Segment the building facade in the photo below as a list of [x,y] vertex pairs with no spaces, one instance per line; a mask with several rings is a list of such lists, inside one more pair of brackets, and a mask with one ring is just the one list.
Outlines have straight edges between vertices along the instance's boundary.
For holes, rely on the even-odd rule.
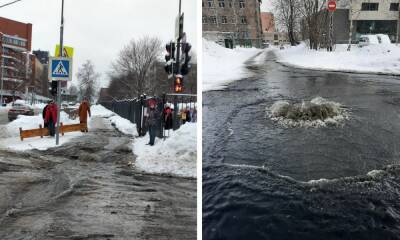
[[262,41],[263,35],[262,33],[260,8],[261,0],[202,0],[202,16],[203,36],[207,39],[218,43],[226,47],[231,48],[237,45],[248,47],[262,47]]
[[358,39],[360,35],[365,34],[376,34],[380,33],[389,35],[392,42],[399,42],[399,20],[400,16],[399,7],[399,0],[381,0],[377,1],[357,0],[352,0],[350,4],[351,4],[349,19],[352,23],[352,33],[353,39]]
[[32,52],[36,57],[36,58],[39,62],[42,68],[42,72],[36,76],[40,78],[40,88],[38,87],[37,92],[40,89],[40,92],[42,96],[50,97],[49,91],[50,83],[48,77],[48,68],[49,56],[49,52],[47,51],[36,50]]
[[0,17],[0,71],[0,79],[3,91],[4,98],[6,102],[10,102],[10,97],[21,95],[31,83],[31,77],[34,66],[34,57],[29,53],[31,50],[32,28],[32,24],[27,24]]

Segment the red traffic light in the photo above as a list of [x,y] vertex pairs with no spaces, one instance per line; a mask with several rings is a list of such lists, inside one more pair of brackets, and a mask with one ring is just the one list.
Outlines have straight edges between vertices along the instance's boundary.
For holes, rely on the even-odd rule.
[[175,91],[176,93],[180,93],[183,92],[183,78],[179,75],[177,75],[175,79],[174,86]]

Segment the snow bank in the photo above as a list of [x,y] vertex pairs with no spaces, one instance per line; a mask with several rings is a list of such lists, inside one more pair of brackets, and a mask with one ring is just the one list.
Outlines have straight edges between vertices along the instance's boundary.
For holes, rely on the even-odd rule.
[[215,90],[224,88],[227,84],[235,80],[238,80],[249,76],[244,67],[244,63],[252,57],[261,52],[262,50],[254,48],[239,48],[231,49],[225,48],[213,42],[203,39],[203,91]]
[[111,122],[113,126],[114,126],[121,132],[128,135],[136,136],[138,135],[137,131],[136,124],[131,123],[130,121],[117,115],[108,118]]
[[156,138],[156,142],[154,146],[145,145],[149,142],[149,136],[147,135],[144,137],[135,139],[133,146],[133,151],[137,156],[136,162],[135,166],[141,170],[152,173],[160,173],[169,174],[186,177],[196,177],[197,142],[196,141],[197,123],[186,123],[177,130],[175,131],[171,131],[170,137],[165,140]]
[[288,48],[284,50],[275,50],[278,62],[302,68],[322,70],[351,72],[370,73],[393,74],[400,74],[400,48],[392,44],[376,44],[360,48],[356,46],[351,47],[351,51],[347,51],[347,45],[344,44],[336,46],[336,50],[333,52],[327,52],[323,50],[318,51],[310,50],[304,43],[297,46]]
[[115,113],[107,109],[101,105],[94,105],[90,107],[91,112],[91,116],[103,117],[104,118],[110,117],[115,115]]
[[[136,136],[138,135],[136,127],[136,124],[131,123],[129,120],[121,117],[115,113],[105,108],[104,106],[100,105],[94,105],[92,106],[91,107],[91,116],[94,117],[99,117],[106,118],[111,122],[113,126],[123,133],[129,135]],[[90,127],[90,122],[89,125]]]

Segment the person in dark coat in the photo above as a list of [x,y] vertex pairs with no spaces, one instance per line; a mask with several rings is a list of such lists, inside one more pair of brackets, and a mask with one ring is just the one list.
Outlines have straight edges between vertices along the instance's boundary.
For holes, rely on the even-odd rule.
[[149,108],[147,114],[147,119],[146,123],[149,130],[150,141],[149,141],[148,145],[153,146],[155,143],[155,139],[156,135],[157,125],[160,119],[160,114],[158,110],[156,108],[156,104],[155,100],[150,100],[149,103]]
[[46,111],[49,105],[51,104],[52,100],[50,101],[48,101],[47,105],[43,108],[42,115],[44,123],[44,128],[47,128],[48,126],[46,122],[44,121],[45,119]]
[[44,123],[47,124],[49,131],[50,136],[52,136],[52,138],[55,134],[55,125],[57,121],[57,105],[56,105],[53,100],[47,107],[45,112],[45,116]]
[[164,110],[164,125],[165,130],[169,130],[173,128],[173,123],[172,110],[168,104],[167,104]]

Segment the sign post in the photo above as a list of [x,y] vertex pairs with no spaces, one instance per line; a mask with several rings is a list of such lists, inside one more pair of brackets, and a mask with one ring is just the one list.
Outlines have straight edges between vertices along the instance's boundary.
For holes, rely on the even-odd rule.
[[335,10],[336,12],[336,1],[334,0],[329,0],[328,3],[328,8],[330,20],[329,29],[329,42],[328,51],[330,51],[330,53],[333,49],[333,15]]

